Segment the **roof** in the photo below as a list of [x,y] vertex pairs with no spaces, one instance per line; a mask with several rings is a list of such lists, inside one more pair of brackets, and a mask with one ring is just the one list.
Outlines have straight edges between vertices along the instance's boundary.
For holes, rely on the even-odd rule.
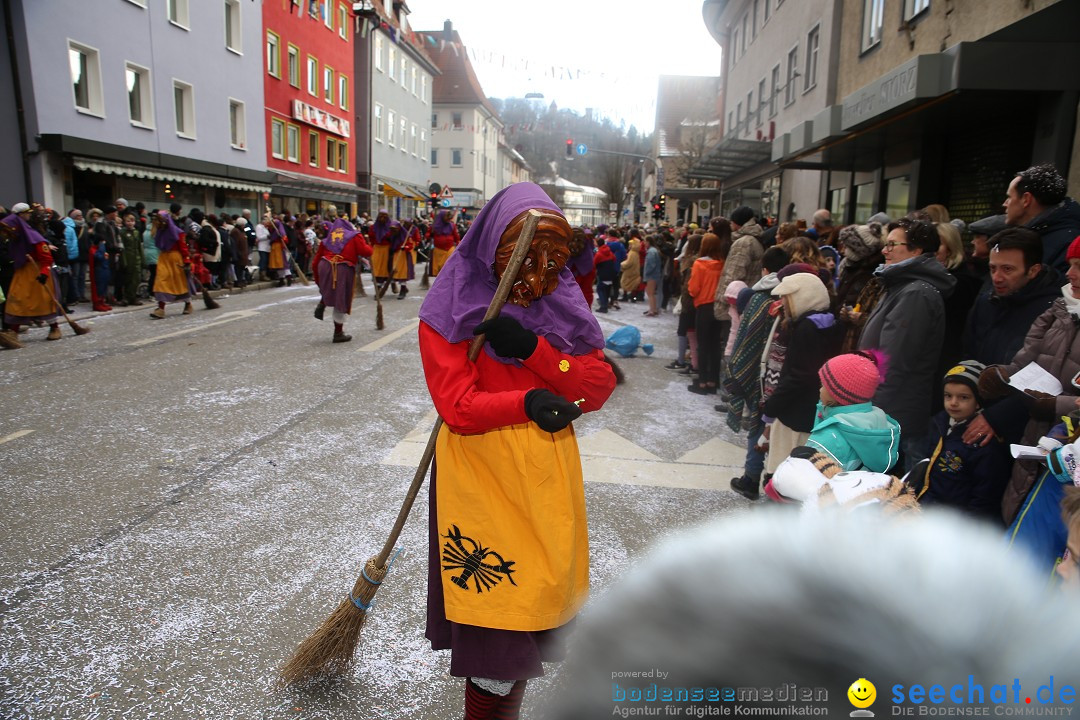
[[[434,72],[437,77],[439,70],[438,65],[427,51],[423,38],[409,27],[407,20],[403,25],[387,7],[391,0],[372,0],[379,17],[381,29],[391,34],[392,39],[400,45],[405,46],[424,61]],[[408,10],[407,5],[401,2],[406,15]]]
[[466,48],[456,30],[451,29],[439,31],[422,31],[417,33],[426,44],[426,48],[442,74],[434,78],[432,99],[434,104],[463,105],[482,105],[492,116],[497,118],[498,114],[486,96],[468,58]]

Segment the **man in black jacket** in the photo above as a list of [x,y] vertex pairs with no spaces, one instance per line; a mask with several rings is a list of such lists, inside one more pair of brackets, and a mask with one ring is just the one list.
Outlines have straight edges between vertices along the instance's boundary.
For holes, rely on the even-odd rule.
[[1067,188],[1066,181],[1052,165],[1044,164],[1031,167],[1017,174],[1010,184],[1004,204],[1007,225],[1027,227],[1038,232],[1043,242],[1043,264],[1056,270],[1063,276],[1068,268],[1066,252],[1070,244],[1080,233],[1080,204],[1066,196]]
[[1028,228],[1010,227],[993,236],[990,241],[989,264],[991,287],[979,295],[968,317],[964,339],[964,358],[976,360],[986,365],[1007,365],[1021,348],[1027,333],[1035,319],[1044,312],[1061,292],[1062,281],[1054,268],[1042,266],[1043,243],[1037,232]]

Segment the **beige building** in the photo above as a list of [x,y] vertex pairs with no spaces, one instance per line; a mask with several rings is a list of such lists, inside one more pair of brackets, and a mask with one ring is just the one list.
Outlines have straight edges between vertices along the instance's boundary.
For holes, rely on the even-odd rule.
[[1080,98],[1080,1],[1064,0],[841,0],[843,23],[839,34],[835,98],[809,121],[786,130],[775,140],[773,158],[783,168],[821,168],[825,180],[822,200],[841,222],[863,221],[878,210],[895,217],[933,202],[946,205],[953,216],[970,221],[998,212],[1008,184],[1017,171],[1039,162],[1053,162],[1064,174],[1072,173],[1071,194],[1076,195],[1078,167],[1077,109]]
[[786,150],[789,138],[804,131],[815,117],[836,101],[842,0],[704,0],[703,17],[708,30],[723,49],[723,138],[689,174],[691,178],[711,179],[721,182],[721,213],[727,215],[739,205],[748,205],[764,215],[781,221],[809,217],[819,205],[823,194],[824,175],[816,166],[793,163],[781,168],[774,161],[789,154]]

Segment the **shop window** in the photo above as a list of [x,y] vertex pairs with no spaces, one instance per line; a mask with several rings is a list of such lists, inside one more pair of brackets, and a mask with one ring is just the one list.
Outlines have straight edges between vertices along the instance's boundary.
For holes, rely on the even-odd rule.
[[149,69],[128,62],[125,66],[125,79],[128,96],[129,118],[131,123],[139,127],[152,128],[154,124],[152,108],[152,95]]
[[828,206],[834,220],[839,224],[841,219],[845,217],[847,200],[847,188],[837,188],[829,191],[829,199]]
[[175,79],[173,84],[174,94],[174,108],[176,131],[178,135],[187,139],[195,139],[195,114],[194,107],[193,86]]
[[930,0],[904,0],[904,20],[909,21],[930,7]]
[[901,176],[886,180],[886,204],[885,211],[890,217],[895,218],[901,217],[907,214],[909,210],[910,182],[909,176]]
[[863,21],[861,50],[864,52],[874,47],[881,41],[883,24],[884,0],[864,0]]
[[80,111],[103,116],[104,110],[99,52],[95,49],[74,43],[69,43],[69,60],[75,107]]
[[871,182],[855,186],[855,211],[854,222],[862,224],[866,222],[873,213],[873,208],[875,192],[875,184]]

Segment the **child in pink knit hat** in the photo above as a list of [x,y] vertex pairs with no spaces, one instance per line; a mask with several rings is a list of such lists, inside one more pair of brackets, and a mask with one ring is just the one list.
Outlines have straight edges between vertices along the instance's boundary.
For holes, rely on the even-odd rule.
[[880,382],[884,381],[887,361],[883,353],[874,350],[839,355],[827,361],[818,372],[822,385],[815,421],[807,445],[832,457],[845,471],[864,470],[882,473],[887,471],[896,463],[899,449],[900,428],[898,422],[871,403]]

